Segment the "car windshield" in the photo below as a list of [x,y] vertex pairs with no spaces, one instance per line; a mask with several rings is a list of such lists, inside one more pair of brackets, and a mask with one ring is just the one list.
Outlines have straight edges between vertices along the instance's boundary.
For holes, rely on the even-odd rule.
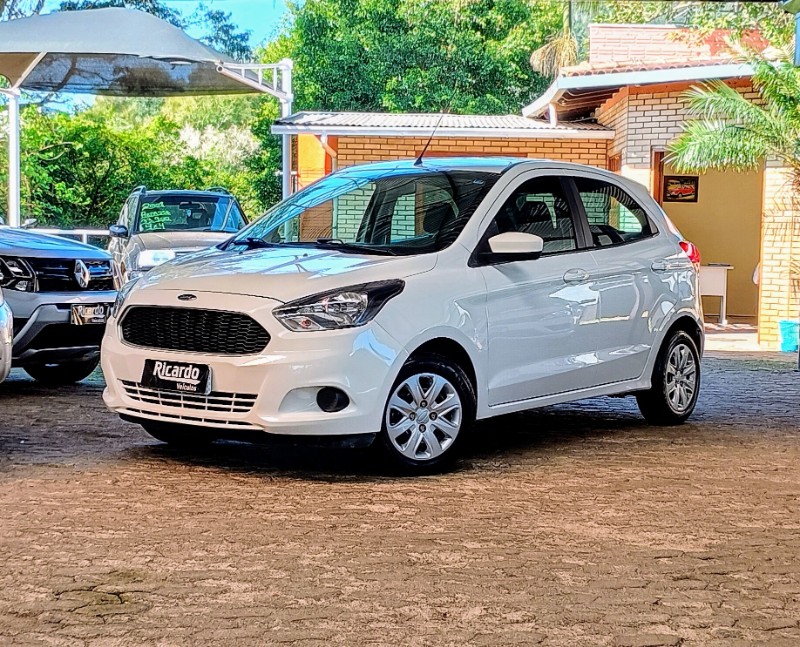
[[175,194],[177,195],[146,196],[142,198],[139,207],[136,231],[143,233],[157,231],[211,231],[235,233],[241,229],[246,223],[236,201],[231,196],[196,196]]
[[249,246],[295,245],[300,246],[313,245],[374,254],[414,254],[438,251],[450,245],[458,236],[482,199],[496,180],[497,174],[475,171],[448,171],[413,169],[365,169],[350,169],[326,177],[272,208],[264,216],[241,232],[231,244]]

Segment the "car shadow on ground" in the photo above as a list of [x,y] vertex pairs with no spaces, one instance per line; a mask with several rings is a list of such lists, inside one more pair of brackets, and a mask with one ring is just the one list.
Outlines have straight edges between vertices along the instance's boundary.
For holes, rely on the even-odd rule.
[[[0,435],[0,451],[8,461],[47,463],[129,460],[137,462],[175,463],[266,477],[296,478],[306,480],[368,480],[401,478],[405,476],[386,462],[375,449],[347,449],[278,443],[254,443],[223,441],[190,449],[177,448],[159,442],[149,436],[137,425],[122,422],[104,407],[101,397],[103,378],[99,371],[83,383],[68,386],[50,387],[38,384],[17,370],[0,389],[0,412],[7,406],[17,409],[11,432]],[[480,422],[468,439],[462,456],[450,470],[450,474],[502,469],[506,466],[533,460],[546,460],[549,455],[569,449],[590,451],[592,444],[611,438],[662,433],[644,423],[632,398],[598,398],[503,416]],[[0,432],[8,432],[3,427],[0,413]],[[51,408],[59,413],[46,413]]]
[[[181,464],[247,474],[308,480],[335,481],[347,480],[360,481],[403,478],[408,476],[387,462],[375,448],[361,449],[321,447],[305,444],[296,445],[219,441],[208,446],[189,449],[178,448],[155,442],[130,450],[133,458],[140,460],[173,461]],[[462,473],[490,469],[494,471],[512,462],[525,461],[563,451],[565,447],[593,444],[604,439],[635,430],[648,433],[649,428],[637,413],[622,411],[599,413],[595,410],[584,410],[562,406],[499,417],[478,424],[464,449],[463,455],[447,472]]]

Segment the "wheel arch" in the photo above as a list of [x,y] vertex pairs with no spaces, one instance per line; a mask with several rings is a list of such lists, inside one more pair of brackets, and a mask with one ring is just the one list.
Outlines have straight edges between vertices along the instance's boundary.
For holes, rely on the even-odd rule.
[[698,352],[702,357],[704,342],[704,334],[700,324],[695,318],[687,314],[683,314],[673,321],[666,331],[662,340],[662,344],[672,336],[676,331],[682,331],[688,334],[693,340],[697,346]]
[[459,342],[447,337],[436,337],[421,344],[410,353],[409,359],[428,354],[434,354],[443,357],[452,361],[464,370],[474,390],[477,398],[478,390],[478,386],[477,375],[473,360],[469,353]]

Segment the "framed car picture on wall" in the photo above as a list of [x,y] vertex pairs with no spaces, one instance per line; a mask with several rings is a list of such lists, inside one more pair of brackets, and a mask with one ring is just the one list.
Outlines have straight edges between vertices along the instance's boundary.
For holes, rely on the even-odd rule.
[[663,196],[662,200],[664,203],[685,202],[698,202],[699,176],[665,176],[663,182]]

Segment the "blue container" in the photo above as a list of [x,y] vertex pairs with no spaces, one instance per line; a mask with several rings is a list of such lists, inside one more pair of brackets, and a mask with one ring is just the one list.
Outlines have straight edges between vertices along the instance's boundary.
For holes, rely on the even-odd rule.
[[779,330],[780,352],[797,352],[800,344],[800,323],[795,320],[779,320]]

